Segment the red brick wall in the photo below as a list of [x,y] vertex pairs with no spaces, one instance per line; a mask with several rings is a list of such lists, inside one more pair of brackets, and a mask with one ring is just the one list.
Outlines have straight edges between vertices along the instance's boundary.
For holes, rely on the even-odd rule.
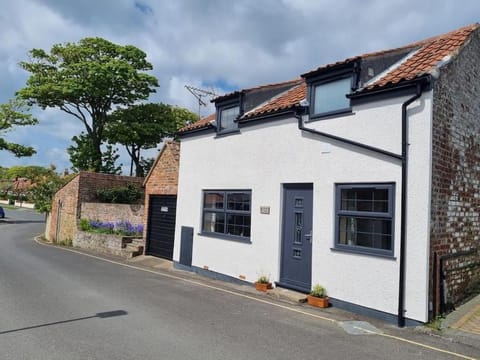
[[480,280],[480,146],[480,35],[477,31],[466,46],[462,49],[455,60],[441,69],[439,78],[435,83],[433,91],[433,120],[432,171],[430,280],[430,299],[433,303],[433,313],[438,314],[441,296],[440,285],[439,260],[443,256],[445,280],[446,304],[456,305],[466,298]]
[[143,184],[144,178],[138,177],[122,176],[107,174],[87,172],[80,172],[79,202],[79,204],[83,202],[98,202],[95,194],[97,190],[118,187],[123,187],[129,184],[135,184],[140,187]]
[[[60,243],[72,240],[77,228],[77,222],[81,217],[81,206],[82,202],[97,202],[96,197],[96,190],[117,187],[122,187],[132,183],[141,186],[143,183],[143,178],[124,176],[87,172],[81,172],[55,194],[52,204],[52,209],[49,227],[46,232],[47,239],[54,242]],[[57,225],[57,218],[59,213],[60,215],[57,238],[55,237]],[[58,210],[59,203],[62,203],[60,213]]]
[[[78,193],[80,176],[77,175],[54,195],[52,203],[52,208],[50,218],[49,227],[46,232],[46,236],[48,240],[58,243],[73,239],[76,228],[76,221],[78,208],[77,205],[77,195]],[[57,223],[58,221],[58,233],[56,235]]]
[[178,186],[178,175],[179,165],[180,145],[178,142],[170,141],[165,144],[155,163],[146,179],[145,186],[145,204],[144,227],[144,238],[146,237],[147,229],[149,205],[149,195],[176,195]]
[[93,203],[85,202],[81,204],[81,217],[90,220],[98,220],[104,222],[111,222],[128,221],[134,225],[143,224],[144,208],[144,204],[121,204],[99,203]]

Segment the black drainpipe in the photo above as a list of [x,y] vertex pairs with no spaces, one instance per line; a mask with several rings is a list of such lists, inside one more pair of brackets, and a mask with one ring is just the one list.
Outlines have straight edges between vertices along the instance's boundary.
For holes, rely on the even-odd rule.
[[405,327],[404,306],[405,280],[405,261],[406,237],[406,211],[407,189],[408,142],[407,125],[407,107],[421,96],[423,87],[422,86],[423,82],[420,81],[416,83],[416,91],[415,95],[405,101],[402,105],[402,151],[401,155],[344,138],[305,127],[302,120],[302,116],[297,110],[294,114],[298,121],[298,128],[303,131],[318,135],[324,137],[346,144],[351,145],[376,153],[381,154],[394,159],[401,160],[402,171],[401,202],[401,230],[400,243],[399,276],[398,314],[397,317],[399,327]]
[[406,215],[407,201],[408,161],[408,126],[407,107],[421,96],[422,92],[422,88],[421,83],[417,83],[416,94],[405,101],[402,105],[402,163],[401,208],[401,230],[400,247],[399,270],[399,283],[398,306],[398,313],[397,318],[399,327],[405,327],[404,305],[405,283],[405,263],[406,241],[406,226],[407,222]]

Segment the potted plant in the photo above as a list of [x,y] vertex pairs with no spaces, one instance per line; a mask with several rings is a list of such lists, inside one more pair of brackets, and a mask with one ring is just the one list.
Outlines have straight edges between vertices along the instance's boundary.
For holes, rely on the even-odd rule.
[[318,284],[316,284],[312,289],[309,295],[307,295],[307,301],[310,305],[322,308],[327,308],[329,305],[329,299],[327,295],[326,296],[326,291],[324,287]]
[[272,289],[272,284],[267,276],[263,275],[261,276],[260,276],[254,284],[255,284],[255,286],[256,290],[260,291],[265,292],[269,289]]

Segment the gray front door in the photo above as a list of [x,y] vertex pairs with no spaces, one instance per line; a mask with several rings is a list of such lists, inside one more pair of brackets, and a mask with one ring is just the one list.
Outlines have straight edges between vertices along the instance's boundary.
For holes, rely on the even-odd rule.
[[306,292],[310,291],[311,287],[311,269],[312,247],[312,217],[313,195],[313,184],[289,184],[284,186],[284,200],[283,219],[282,242],[281,272],[279,285]]

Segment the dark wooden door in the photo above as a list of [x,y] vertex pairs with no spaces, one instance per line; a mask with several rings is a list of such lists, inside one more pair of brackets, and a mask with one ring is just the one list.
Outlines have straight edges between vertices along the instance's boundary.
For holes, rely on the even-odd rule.
[[149,213],[147,235],[146,254],[164,258],[171,260],[173,257],[173,253],[175,230],[176,207],[177,197],[176,195],[150,195],[149,200]]

